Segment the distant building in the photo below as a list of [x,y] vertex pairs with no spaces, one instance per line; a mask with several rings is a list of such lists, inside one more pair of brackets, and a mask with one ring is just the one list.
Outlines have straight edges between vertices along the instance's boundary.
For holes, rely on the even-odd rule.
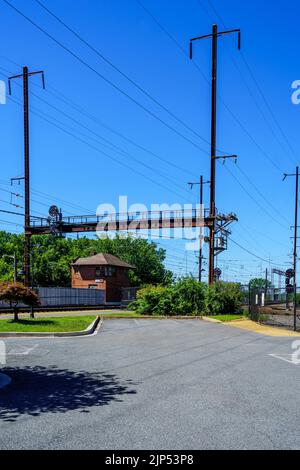
[[105,291],[106,295],[106,302],[120,302],[122,298],[122,288],[130,288],[130,282],[128,274],[130,269],[134,269],[135,267],[110,254],[101,253],[85,258],[78,258],[72,265],[72,288],[79,288],[100,289]]

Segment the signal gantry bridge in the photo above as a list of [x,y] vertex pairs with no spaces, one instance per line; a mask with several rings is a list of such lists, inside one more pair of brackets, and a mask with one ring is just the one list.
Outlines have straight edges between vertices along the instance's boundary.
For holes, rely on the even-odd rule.
[[168,211],[124,213],[118,213],[102,215],[70,216],[64,218],[58,210],[47,218],[30,217],[30,226],[25,229],[27,236],[38,235],[60,235],[74,233],[103,232],[117,232],[126,231],[170,229],[191,228],[199,228],[203,227],[210,228],[215,227],[216,233],[220,233],[225,238],[230,233],[227,228],[231,223],[238,220],[236,214],[231,214],[227,215],[219,214],[215,217],[211,217],[208,210],[202,211],[197,209],[185,210],[175,211]]

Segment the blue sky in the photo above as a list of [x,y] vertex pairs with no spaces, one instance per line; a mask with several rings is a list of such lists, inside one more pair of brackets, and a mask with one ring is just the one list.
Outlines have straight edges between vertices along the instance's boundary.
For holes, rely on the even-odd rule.
[[[32,78],[30,102],[32,107],[30,126],[31,148],[32,210],[43,215],[52,202],[59,204],[66,215],[93,212],[102,202],[116,204],[119,195],[128,195],[130,203],[185,203],[198,201],[197,187],[191,192],[186,182],[199,179],[201,174],[209,178],[210,98],[211,45],[209,41],[196,43],[193,64],[179,47],[188,50],[189,38],[211,32],[212,22],[217,22],[220,28],[242,28],[242,53],[238,53],[235,38],[226,37],[219,41],[218,123],[218,149],[239,155],[238,165],[228,161],[225,166],[218,164],[217,181],[217,207],[222,212],[236,212],[240,222],[232,226],[232,239],[257,257],[230,242],[228,251],[217,259],[226,279],[246,281],[271,266],[285,267],[290,260],[294,204],[294,178],[282,183],[282,172],[294,172],[298,157],[298,132],[300,108],[291,103],[291,83],[300,78],[298,62],[298,19],[300,7],[298,2],[271,1],[165,0],[40,0],[124,73],[188,126],[192,131],[183,126],[98,56],[86,47],[33,0],[8,0],[17,8],[89,64],[97,73],[87,68],[0,0],[1,30],[0,72],[2,79],[10,73],[19,73],[24,64],[32,70],[46,70],[46,91],[41,90],[39,78]],[[23,174],[22,109],[9,99],[7,105],[0,106],[2,163],[0,181],[0,208],[10,210],[11,195],[5,191],[22,192],[22,187],[11,189],[8,185],[10,178]],[[184,252],[184,242],[162,240],[161,245],[168,250],[167,264],[176,274],[197,273],[195,254]],[[4,223],[23,223],[13,217],[1,215],[0,229],[21,231],[21,227]],[[99,73],[156,116],[155,118],[100,77]],[[13,100],[21,101],[21,87],[13,84]],[[146,152],[122,138],[119,133],[153,153]],[[117,152],[103,138],[122,150]],[[209,195],[206,187],[205,199],[208,205]],[[12,202],[21,202],[13,195]],[[53,121],[60,129],[49,123]]]

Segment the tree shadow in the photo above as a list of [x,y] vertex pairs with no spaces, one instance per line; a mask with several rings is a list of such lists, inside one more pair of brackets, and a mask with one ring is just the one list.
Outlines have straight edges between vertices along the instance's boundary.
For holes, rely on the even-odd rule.
[[29,326],[50,326],[55,325],[56,322],[52,320],[48,320],[42,319],[44,320],[28,319],[20,319],[17,321],[13,320],[9,320],[10,325],[11,324]]
[[23,415],[38,416],[43,413],[64,413],[73,410],[79,410],[84,413],[89,413],[91,407],[107,405],[112,401],[121,402],[124,395],[129,394],[135,394],[136,390],[131,387],[135,384],[130,380],[121,383],[115,375],[81,371],[77,372],[53,367],[48,368],[37,366],[26,368],[5,368],[4,372],[12,378],[12,385],[0,391],[0,421],[13,422]]

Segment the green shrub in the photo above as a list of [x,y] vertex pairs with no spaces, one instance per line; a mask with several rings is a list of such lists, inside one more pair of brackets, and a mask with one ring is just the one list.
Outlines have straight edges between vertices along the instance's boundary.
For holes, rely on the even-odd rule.
[[196,315],[203,314],[205,310],[205,297],[206,289],[205,285],[200,283],[192,278],[184,278],[179,280],[172,286],[171,291],[171,302],[172,302],[170,314],[179,315]]
[[236,314],[238,315],[242,313],[242,299],[243,295],[239,284],[219,282],[208,287],[206,298],[206,310],[208,315],[213,315]]
[[137,295],[137,300],[131,305],[139,314],[158,315],[182,315],[186,316],[193,315],[198,315],[204,312],[205,308],[205,293],[206,289],[204,285],[190,278],[186,278],[178,281],[169,287],[153,286],[149,286],[139,291]]
[[164,315],[167,307],[167,302],[170,288],[165,287],[161,286],[148,286],[138,291],[137,296],[137,300],[130,305],[130,308],[132,308],[141,314],[148,315]]

